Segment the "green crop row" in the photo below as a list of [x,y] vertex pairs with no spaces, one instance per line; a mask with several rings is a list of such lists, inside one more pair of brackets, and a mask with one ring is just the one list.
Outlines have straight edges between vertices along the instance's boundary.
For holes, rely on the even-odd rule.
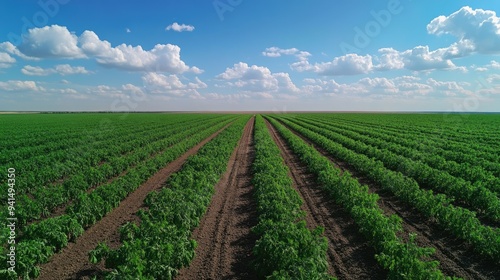
[[132,167],[162,151],[188,137],[197,133],[204,128],[210,127],[222,120],[217,118],[216,120],[203,121],[193,125],[188,129],[176,125],[171,129],[166,130],[167,134],[159,134],[163,139],[149,143],[143,142],[142,147],[136,149],[126,155],[119,155],[110,159],[108,163],[102,164],[97,167],[87,166],[82,166],[77,174],[70,177],[63,183],[48,187],[39,187],[33,193],[33,198],[29,198],[27,194],[22,195],[18,194],[16,214],[18,221],[18,230],[22,230],[25,223],[39,219],[43,216],[49,215],[56,207],[76,198],[86,191],[91,187],[97,187]]
[[332,278],[327,273],[328,264],[326,259],[327,241],[322,235],[323,229],[319,228],[311,231],[306,226],[304,219],[304,212],[300,209],[302,201],[298,193],[292,186],[292,181],[288,175],[288,168],[281,157],[279,149],[272,139],[260,114],[256,119],[255,126],[255,148],[256,156],[252,167],[254,176],[252,181],[255,191],[254,195],[256,200],[259,217],[259,223],[253,230],[259,238],[254,248],[254,263],[257,275],[271,279],[328,279]]
[[[89,194],[85,193],[81,194],[67,210],[67,214],[53,218],[49,218],[26,227],[24,234],[17,243],[18,262],[16,268],[17,276],[26,277],[37,277],[39,273],[38,264],[45,263],[56,252],[65,246],[83,232],[84,228],[88,227],[98,221],[118,205],[127,195],[135,190],[157,171],[218,130],[225,126],[232,119],[227,119],[192,136],[170,147],[162,153],[129,170],[127,174],[108,184],[101,186]],[[17,278],[3,269],[0,273],[2,279]],[[0,262],[6,263],[6,248],[0,256]],[[8,237],[8,228],[2,228],[2,236]]]
[[475,213],[466,209],[454,206],[450,204],[450,199],[441,194],[435,195],[432,191],[420,189],[418,183],[414,180],[405,176],[399,172],[392,171],[384,167],[383,163],[367,156],[362,154],[358,154],[350,150],[320,134],[284,119],[279,119],[284,123],[291,128],[324,149],[333,156],[339,160],[347,162],[357,170],[372,180],[376,182],[384,189],[389,191],[395,195],[401,200],[417,209],[426,216],[435,220],[442,227],[454,235],[471,244],[478,253],[496,261],[500,260],[500,230],[498,229],[483,225],[477,218]]
[[397,234],[402,231],[401,218],[395,215],[387,217],[379,207],[377,203],[378,195],[368,192],[367,185],[362,185],[347,172],[341,173],[328,159],[323,156],[314,148],[308,145],[301,139],[275,120],[270,118],[271,122],[286,141],[294,153],[298,155],[305,164],[310,172],[316,175],[319,182],[330,195],[333,200],[347,210],[359,227],[361,232],[374,246],[377,252],[376,259],[383,268],[389,271],[388,279],[447,279],[438,268],[438,261],[427,261],[434,251],[432,248],[423,248],[416,245],[414,241],[415,236],[411,233],[409,241],[405,243]]
[[172,279],[180,268],[188,265],[194,257],[196,242],[190,238],[192,230],[198,225],[208,206],[214,191],[214,187],[226,170],[228,161],[242,134],[243,128],[248,121],[248,117],[243,117],[237,121],[204,146],[197,154],[189,158],[183,166],[182,170],[172,175],[168,181],[167,186],[160,191],[150,193],[145,202],[147,209],[139,212],[141,222],[139,226],[130,223],[121,228],[121,234],[122,246],[115,250],[111,250],[105,243],[101,243],[97,248],[89,253],[90,262],[96,263],[105,258],[106,267],[114,269],[104,277],[110,279]]
[[469,182],[455,177],[444,171],[433,168],[421,161],[417,160],[412,160],[404,156],[390,151],[396,149],[395,144],[388,144],[389,147],[383,149],[370,145],[367,139],[359,139],[347,131],[337,131],[328,125],[320,123],[313,124],[313,122],[286,118],[290,121],[310,130],[320,134],[356,152],[381,161],[388,169],[396,170],[413,179],[423,187],[426,187],[445,194],[451,198],[457,200],[475,210],[494,221],[500,221],[500,200],[495,193],[481,185],[473,185]]
[[[318,118],[307,118],[299,117],[298,119],[306,121],[312,121],[317,124],[326,124],[329,130],[342,133],[346,136],[383,149],[385,148],[396,153],[415,160],[420,160],[428,164],[434,168],[445,171],[456,177],[459,177],[472,183],[479,185],[483,185],[492,191],[500,193],[500,177],[495,177],[495,174],[500,174],[500,164],[488,163],[483,160],[463,161],[462,160],[471,156],[475,152],[471,147],[466,154],[455,151],[445,151],[437,146],[439,141],[434,141],[422,138],[423,136],[404,132],[391,134],[386,131],[384,131],[361,125],[349,124],[343,124],[337,121]],[[460,161],[454,161],[460,157]],[[481,164],[485,166],[477,166]]]

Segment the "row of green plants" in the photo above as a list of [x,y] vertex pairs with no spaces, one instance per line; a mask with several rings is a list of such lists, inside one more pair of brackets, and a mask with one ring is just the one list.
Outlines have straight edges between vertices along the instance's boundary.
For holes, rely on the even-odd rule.
[[[40,274],[38,264],[47,262],[52,255],[67,245],[69,241],[74,241],[84,230],[98,221],[118,205],[127,195],[135,190],[157,171],[183,154],[191,148],[228,124],[233,119],[228,119],[212,126],[173,145],[163,152],[130,169],[127,174],[108,184],[103,185],[90,193],[82,193],[66,210],[66,214],[56,217],[47,219],[27,226],[17,242],[18,262],[16,269],[17,276],[0,269],[0,279],[15,279],[16,277],[35,278]],[[2,244],[7,244],[8,228],[2,228]],[[4,245],[3,252],[0,256],[0,262],[6,263],[6,253],[7,247]]]
[[258,224],[252,231],[259,236],[253,251],[256,275],[268,279],[332,279],[327,272],[328,264],[326,259],[328,246],[327,241],[322,235],[324,229],[320,227],[313,230],[309,230],[304,219],[305,213],[301,210],[302,200],[297,192],[293,188],[291,179],[288,175],[289,170],[281,157],[279,148],[274,142],[261,116],[256,117],[254,134],[255,152],[255,159],[252,166],[253,174],[254,197],[256,201],[259,218]]
[[[128,130],[125,128],[118,128],[99,133],[95,132],[96,135],[90,136],[84,131],[80,137],[81,141],[73,147],[63,150],[57,150],[49,153],[31,157],[21,161],[15,161],[16,170],[18,171],[19,184],[17,188],[18,193],[30,193],[41,187],[49,186],[55,182],[59,182],[63,181],[73,174],[80,172],[82,168],[87,168],[107,163],[113,158],[120,156],[146,144],[151,141],[157,140],[169,136],[166,130],[171,129],[176,129],[182,131],[182,124],[173,123],[156,127],[150,127],[147,125],[139,126]],[[188,117],[176,117],[172,119],[183,122],[195,122],[198,120]],[[7,164],[6,168],[11,166]]]
[[[500,162],[500,156],[494,152],[499,148],[499,140],[497,130],[499,126],[495,127],[495,122],[499,119],[488,119],[489,124],[486,127],[484,121],[475,120],[468,124],[463,122],[457,127],[456,124],[443,122],[442,115],[433,116],[435,119],[427,125],[426,117],[422,115],[401,115],[395,116],[389,120],[384,120],[385,116],[370,114],[372,115],[366,115],[360,120],[347,119],[344,115],[341,120],[349,124],[355,124],[362,125],[368,128],[380,130],[389,133],[400,133],[414,136],[417,139],[425,143],[429,141],[435,142],[434,146],[447,150],[465,153],[474,153],[475,156],[481,157],[493,162]],[[325,115],[321,116],[329,120],[340,120],[333,115]],[[467,135],[466,130],[475,132],[473,135]],[[487,133],[492,133],[487,139],[483,139]],[[459,133],[452,130],[458,128],[462,128]],[[398,119],[403,119],[403,121],[398,122]]]
[[105,243],[100,243],[94,250],[89,253],[89,259],[93,264],[105,259],[105,266],[113,270],[105,275],[105,279],[171,279],[177,275],[179,269],[188,265],[194,257],[195,249],[197,245],[196,241],[191,239],[192,230],[198,225],[210,202],[214,191],[214,187],[226,170],[228,161],[242,135],[243,128],[248,121],[249,117],[242,117],[200,149],[197,154],[189,158],[183,166],[181,171],[174,174],[168,179],[166,187],[157,192],[150,193],[145,201],[146,210],[141,210],[138,214],[141,220],[140,225],[129,223],[120,229],[122,246],[112,251]]
[[377,194],[369,192],[367,185],[362,185],[346,171],[342,173],[326,158],[319,153],[314,147],[310,146],[274,119],[268,119],[288,144],[292,151],[300,157],[307,167],[309,172],[315,174],[320,185],[324,188],[334,201],[348,211],[358,226],[360,231],[370,242],[378,252],[375,258],[383,268],[389,271],[388,279],[447,279],[438,268],[439,263],[435,261],[428,261],[434,252],[434,248],[425,248],[417,246],[415,242],[415,234],[409,233],[409,242],[404,242],[399,235],[402,231],[402,219],[396,215],[386,216],[377,203],[379,198]]
[[[59,131],[54,128],[45,128],[51,135],[49,136],[43,135],[36,136],[30,135],[28,139],[26,139],[28,142],[38,137],[45,142],[30,145],[26,145],[23,138],[12,144],[16,146],[8,147],[0,157],[0,166],[12,162],[18,162],[41,155],[49,155],[54,152],[57,151],[70,149],[77,145],[82,143],[82,136],[91,133],[93,138],[103,139],[104,133],[107,133],[111,131],[92,131],[92,126],[88,126],[79,127],[79,130],[72,130],[67,127],[63,130]],[[144,131],[144,127],[137,127],[132,124],[120,124],[112,128],[116,131],[127,130],[132,132],[137,131],[137,132]],[[24,128],[20,128],[21,131]]]
[[435,221],[441,227],[455,236],[471,244],[475,251],[484,256],[495,261],[500,261],[500,230],[498,229],[483,225],[477,217],[475,212],[459,207],[452,205],[450,199],[444,195],[440,194],[435,194],[430,190],[425,190],[421,189],[416,181],[398,172],[387,169],[382,162],[354,152],[320,134],[287,120],[280,118],[282,122],[295,131],[308,139],[325,150],[334,157],[349,164],[354,168],[378,184],[384,189],[394,194],[399,199],[415,208],[423,214]]
[[462,152],[455,149],[447,150],[439,147],[443,139],[431,139],[421,134],[415,134],[407,131],[393,132],[385,130],[382,128],[372,127],[362,124],[348,122],[346,123],[340,120],[323,118],[321,116],[311,117],[304,117],[300,116],[299,119],[305,119],[328,124],[337,128],[355,132],[368,137],[382,140],[400,145],[399,150],[406,148],[421,153],[415,154],[407,150],[402,152],[411,154],[416,158],[423,160],[439,169],[444,169],[454,176],[460,177],[473,183],[482,183],[487,186],[491,186],[492,191],[500,191],[500,164],[483,159],[484,153],[477,153],[477,151],[465,143],[461,145]]
[[187,130],[183,127],[176,125],[171,129],[165,129],[165,134],[163,133],[156,136],[157,140],[150,139],[146,142],[141,142],[142,146],[137,147],[131,152],[124,155],[118,154],[107,162],[98,166],[81,166],[79,172],[67,179],[64,183],[60,183],[49,187],[38,187],[32,194],[32,198],[25,194],[19,195],[18,193],[16,216],[18,220],[18,230],[22,230],[22,227],[28,222],[34,221],[50,215],[54,209],[76,198],[85,192],[90,188],[97,187],[116,178],[121,174],[130,168],[149,158],[186,138],[204,129],[212,126],[224,119],[218,119],[198,122],[195,124],[190,124],[191,128]]
[[[415,151],[405,151],[397,144],[385,142],[374,138],[362,136],[357,133],[346,130],[336,128],[323,123],[297,119],[288,119],[304,127],[321,134],[331,139],[356,152],[381,161],[387,168],[398,171],[409,177],[413,178],[421,187],[425,187],[445,194],[451,198],[494,221],[500,221],[500,200],[495,192],[490,191],[487,187],[480,184],[473,184],[461,178],[454,177],[444,170],[434,168],[426,164],[427,160],[413,159],[411,154],[419,154]],[[415,157],[424,157],[430,160],[435,158],[435,156],[429,155],[415,155]]]

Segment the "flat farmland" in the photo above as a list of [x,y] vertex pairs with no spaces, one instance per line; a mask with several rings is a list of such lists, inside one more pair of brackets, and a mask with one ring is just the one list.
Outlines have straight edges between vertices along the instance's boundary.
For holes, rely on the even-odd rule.
[[1,218],[5,223],[0,236],[2,244],[0,279],[461,279],[500,279],[500,114],[294,113],[168,113],[55,113],[51,114],[0,114]]

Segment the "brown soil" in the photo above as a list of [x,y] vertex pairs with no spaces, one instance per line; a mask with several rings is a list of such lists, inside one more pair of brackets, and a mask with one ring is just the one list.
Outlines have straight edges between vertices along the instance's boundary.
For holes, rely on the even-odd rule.
[[443,231],[436,222],[425,217],[417,210],[405,203],[400,201],[397,197],[387,191],[383,190],[381,186],[369,178],[357,171],[350,165],[333,157],[325,150],[319,147],[311,141],[285,124],[281,122],[279,122],[307,143],[314,146],[315,149],[345,171],[350,172],[359,182],[368,186],[370,192],[377,193],[380,197],[378,203],[381,209],[388,215],[395,214],[403,219],[404,238],[407,239],[408,233],[417,233],[417,244],[422,247],[432,247],[436,249],[435,253],[431,257],[440,262],[439,269],[448,276],[457,276],[466,279],[500,279],[500,271],[497,264],[492,261],[485,259],[478,254],[474,252],[471,246],[459,240],[448,233]]
[[199,227],[195,229],[192,236],[197,241],[196,256],[189,267],[181,269],[177,279],[185,280],[200,279],[255,279],[249,264],[252,257],[252,250],[257,237],[251,232],[251,228],[257,224],[258,220],[255,203],[253,197],[253,188],[251,184],[252,174],[251,167],[255,154],[253,143],[253,136],[254,118],[252,118],[246,126],[242,137],[239,142],[228,163],[227,170],[215,188],[215,193],[207,211],[201,221]]
[[173,173],[179,170],[190,155],[194,155],[200,148],[226,128],[229,124],[218,131],[189,150],[183,155],[166,166],[150,178],[135,191],[122,201],[118,207],[114,209],[98,222],[85,231],[74,243],[69,243],[67,247],[60,252],[53,256],[49,262],[41,266],[41,273],[39,279],[43,280],[64,279],[88,279],[89,276],[98,275],[103,269],[103,264],[93,265],[88,260],[88,252],[96,247],[99,242],[105,242],[114,247],[119,243],[119,238],[118,229],[124,224],[131,221],[136,221],[135,213],[140,209],[146,196],[151,192],[161,187],[163,182]]
[[279,147],[283,158],[290,170],[289,174],[293,181],[293,185],[298,191],[304,202],[303,209],[306,213],[306,220],[308,227],[313,228],[320,226],[325,229],[324,234],[328,241],[328,249],[329,273],[340,279],[386,279],[387,273],[379,266],[374,258],[375,254],[375,250],[371,247],[366,239],[359,233],[359,229],[354,221],[344,209],[329,199],[327,194],[316,184],[314,175],[308,172],[306,167],[300,160],[291,150],[288,145],[271,124],[266,121],[266,124],[271,133],[272,137]]

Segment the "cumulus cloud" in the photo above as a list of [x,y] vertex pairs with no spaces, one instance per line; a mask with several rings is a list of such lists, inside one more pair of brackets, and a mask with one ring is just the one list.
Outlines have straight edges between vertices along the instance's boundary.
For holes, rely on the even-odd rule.
[[[387,97],[406,97],[430,95],[439,96],[471,95],[472,90],[465,88],[471,86],[471,83],[451,81],[440,81],[430,78],[423,82],[419,77],[411,76],[401,76],[393,78],[377,77],[374,78],[366,77],[354,82],[348,83],[339,83],[333,79],[304,79],[305,85],[301,88],[305,92],[311,94],[338,95],[347,95],[382,98]],[[496,77],[491,77],[493,82]]]
[[38,91],[42,89],[33,81],[10,80],[5,82],[0,82],[0,90],[7,91]]
[[430,51],[428,46],[417,46],[410,50],[405,51],[401,53],[404,62],[404,66],[406,69],[419,71],[424,70],[442,69],[449,68],[454,68],[455,66],[452,61],[448,59],[444,59],[440,53],[436,51]]
[[12,66],[16,61],[13,57],[11,57],[8,53],[0,52],[0,68],[8,68]]
[[[104,66],[122,69],[132,71],[154,71],[176,73],[181,73],[191,70],[180,58],[180,47],[169,44],[164,45],[160,44],[155,45],[153,49],[148,51],[144,50],[141,46],[134,46],[122,44],[116,47],[112,47],[108,41],[102,40],[92,31],[86,31],[79,37],[79,42],[84,53],[90,56],[95,57],[98,63]],[[199,72],[199,68],[193,68],[193,72]]]
[[500,75],[498,74],[493,74],[489,75],[487,79],[486,79],[488,83],[491,83],[496,84],[500,82]]
[[355,54],[349,54],[334,58],[332,61],[319,63],[311,64],[307,60],[299,61],[295,63],[291,64],[291,68],[295,70],[300,72],[305,71],[312,71],[317,73],[321,75],[330,76],[350,75],[365,74],[371,72],[373,68],[372,56],[368,55],[362,56]]
[[388,70],[393,70],[400,69],[404,68],[404,62],[403,57],[400,52],[392,48],[382,48],[377,51],[381,54],[376,58],[376,59],[378,63],[373,67],[377,70],[383,71]]
[[[438,35],[449,34],[459,39],[447,47],[432,50],[426,45],[417,46],[411,49],[400,51],[390,48],[380,48],[377,55],[372,56],[368,55],[349,54],[337,57],[330,62],[310,63],[306,57],[292,64],[291,69],[298,71],[310,71],[329,76],[350,75],[364,74],[375,71],[383,71],[404,69],[412,71],[457,70],[467,73],[467,67],[456,66],[451,59],[465,57],[475,53],[487,54],[500,53],[500,19],[493,10],[474,9],[466,6],[448,16],[443,15],[435,18],[427,25],[427,31],[431,34]],[[274,47],[263,52],[264,56],[277,57],[285,54],[290,55],[296,53],[298,49],[281,49]],[[500,66],[492,64],[491,66],[473,67],[476,71],[483,71]]]
[[122,85],[122,90],[124,90],[126,92],[131,93],[137,95],[143,95],[144,93],[144,91],[139,87],[132,84],[124,84],[126,85]]
[[283,49],[276,47],[269,47],[271,48],[266,48],[266,49],[262,54],[263,56],[272,57],[279,57],[283,55],[292,55],[299,59],[300,60],[304,60],[311,55],[310,53],[305,51],[301,51],[296,48]]
[[370,72],[373,68],[372,57],[369,55],[362,56],[355,54],[349,54],[334,58],[334,60],[330,62],[316,64],[316,72],[322,75],[348,75],[365,74]]
[[190,25],[183,24],[179,24],[176,22],[174,22],[174,23],[166,27],[167,32],[168,31],[172,30],[178,32],[183,32],[185,31],[190,32],[194,30],[195,28],[194,26]]
[[85,57],[77,45],[78,37],[70,32],[66,27],[55,25],[47,26],[40,28],[35,28],[28,30],[28,33],[22,36],[22,42],[17,48],[25,55],[34,57],[43,58],[55,57],[62,58],[70,58]]
[[44,68],[36,66],[32,66],[28,65],[23,67],[21,71],[24,75],[39,76],[46,76],[52,74],[58,74],[63,76],[67,75],[78,74],[86,74],[91,73],[84,68],[86,67],[78,66],[75,67],[68,64],[64,64],[60,65],[56,65],[54,68]]
[[473,48],[468,50],[470,52],[474,51],[480,53],[496,53],[500,52],[500,18],[497,16],[495,11],[479,9],[472,9],[470,6],[466,6],[448,16],[442,15],[433,19],[427,26],[427,31],[431,34],[440,35],[449,34],[458,38],[459,39],[458,44],[463,44],[465,42]]
[[184,84],[178,76],[173,74],[171,75],[166,75],[158,73],[150,72],[152,73],[146,73],[142,78],[144,84],[146,89],[148,93],[181,97],[182,96],[198,96],[199,94],[198,89],[206,88],[208,86],[198,78],[196,77],[193,82],[191,82]]
[[23,40],[21,44],[18,48],[7,42],[0,43],[0,49],[8,53],[17,55],[23,58],[95,58],[98,63],[104,66],[129,71],[153,71],[175,73],[182,73],[188,71],[199,73],[204,72],[196,67],[188,67],[180,57],[180,46],[169,44],[156,44],[152,50],[144,50],[141,45],[135,46],[123,44],[113,47],[110,42],[100,39],[96,33],[86,30],[78,37],[63,26],[53,25],[40,28],[29,29],[28,34],[23,35]]
[[494,61],[496,60],[491,60],[489,64],[484,67],[487,67],[493,69],[500,69],[500,62]]
[[23,59],[30,60],[40,60],[37,58],[28,56],[19,51],[12,43],[8,42],[2,42],[4,43],[0,43],[0,51],[3,51],[11,55],[14,55],[19,57]]
[[290,65],[292,69],[300,72],[305,71],[311,71],[326,76],[358,75],[370,73],[376,71],[383,71],[404,69],[414,71],[428,71],[440,69],[468,71],[463,67],[458,67],[448,58],[454,55],[453,50],[446,48],[430,51],[429,46],[419,46],[401,52],[392,48],[382,48],[378,50],[378,55],[373,56],[369,55],[365,55],[349,54],[335,58],[331,61],[312,64],[306,60],[296,62]]
[[292,81],[288,73],[273,73],[266,67],[254,65],[250,66],[246,63],[241,62],[236,64],[232,67],[227,69],[222,73],[217,76],[218,79],[226,81],[226,86],[237,88],[244,92],[264,92],[268,93],[266,96],[269,96],[269,93],[295,93],[299,91],[299,90]]

